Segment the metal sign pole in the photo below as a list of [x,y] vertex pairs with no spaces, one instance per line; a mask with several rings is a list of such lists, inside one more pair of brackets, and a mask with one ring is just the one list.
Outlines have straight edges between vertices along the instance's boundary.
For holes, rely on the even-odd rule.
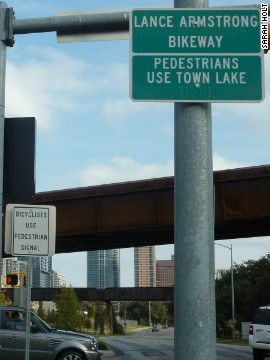
[[29,256],[28,259],[27,281],[27,299],[26,318],[26,335],[25,360],[29,360],[30,346],[30,327],[31,307],[31,298],[32,278],[32,257]]
[[[4,26],[0,26],[0,205],[1,209],[0,234],[0,279],[2,274],[2,224],[3,202],[3,180],[4,158],[4,133],[5,111],[5,85],[6,63],[6,45],[4,41],[5,37],[5,30]],[[4,24],[4,12],[0,12],[0,23]],[[0,2],[0,10],[7,8],[7,4],[3,2]],[[0,304],[1,302],[1,285],[0,287]],[[0,325],[1,323],[1,310],[0,312]]]
[[[175,332],[174,343],[175,359],[188,360],[196,360],[203,359],[212,360],[216,359],[215,293],[214,272],[214,210],[213,187],[212,142],[211,104],[199,103],[175,103],[174,107],[175,137],[175,225],[175,286]],[[201,8],[208,5],[208,0],[174,0],[175,8],[182,7]]]
[[22,306],[22,294],[23,286],[22,281],[23,283],[23,278],[21,274],[21,273],[19,274],[20,278],[20,288],[19,303],[21,308]]

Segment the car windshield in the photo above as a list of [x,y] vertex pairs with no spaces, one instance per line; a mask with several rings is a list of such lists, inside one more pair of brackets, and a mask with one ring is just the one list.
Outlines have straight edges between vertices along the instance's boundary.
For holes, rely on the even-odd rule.
[[46,330],[44,331],[50,332],[54,330],[54,329],[49,326],[45,321],[40,318],[35,314],[31,312],[31,319],[34,323],[38,325],[42,328]]
[[268,325],[270,325],[270,309],[259,309],[255,315],[252,321],[253,324]]

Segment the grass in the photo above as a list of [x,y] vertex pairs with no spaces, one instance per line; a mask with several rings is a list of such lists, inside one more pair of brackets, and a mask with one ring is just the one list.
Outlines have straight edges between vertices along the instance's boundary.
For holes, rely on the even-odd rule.
[[234,341],[231,339],[227,339],[217,338],[216,342],[220,344],[225,344],[242,345],[249,345],[249,340],[247,339],[235,339]]
[[127,333],[129,331],[138,329],[147,327],[148,326],[134,325],[127,325]]

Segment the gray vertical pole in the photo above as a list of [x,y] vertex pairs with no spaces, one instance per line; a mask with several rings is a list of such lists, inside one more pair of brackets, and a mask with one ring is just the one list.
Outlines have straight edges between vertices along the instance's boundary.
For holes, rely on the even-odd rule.
[[[175,137],[175,222],[175,237],[174,241],[175,247],[175,317],[174,358],[184,360],[216,360],[215,292],[214,273],[214,216],[212,144],[211,104],[201,103],[175,103],[174,107]],[[200,8],[208,6],[208,0],[174,0],[174,8]]]
[[20,272],[19,277],[20,275],[20,290],[19,303],[21,308],[23,306],[22,302],[22,298],[23,284],[22,285],[23,281],[23,278]]
[[126,302],[124,302],[124,330],[126,336],[127,323],[126,316]]
[[233,332],[232,334],[233,342],[235,339],[235,315],[234,298],[234,282],[233,265],[233,258],[232,247],[232,243],[230,248],[231,252],[231,282],[232,300],[232,323],[233,327],[232,332]]
[[149,301],[149,328],[151,328],[151,301]]
[[31,298],[32,278],[32,258],[30,255],[28,258],[27,278],[27,297],[26,316],[26,336],[25,355],[25,360],[29,360],[30,350],[30,327],[31,307]]
[[[4,41],[0,39],[0,207],[1,211],[0,212],[1,216],[0,223],[0,280],[2,273],[2,227],[3,205],[3,180],[4,158],[4,133],[5,111],[5,85],[6,63],[6,45]],[[7,4],[3,2],[0,2],[0,8],[7,8]],[[0,18],[0,21],[4,22],[3,14]],[[0,303],[1,301],[1,285],[0,287]],[[3,34],[0,34],[0,38],[4,39]],[[1,310],[0,312],[0,325],[1,323]],[[1,27],[2,31],[4,31],[4,27]]]

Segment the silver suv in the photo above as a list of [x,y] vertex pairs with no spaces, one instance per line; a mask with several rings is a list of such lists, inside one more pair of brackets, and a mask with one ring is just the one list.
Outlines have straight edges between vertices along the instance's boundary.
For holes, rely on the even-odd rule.
[[249,343],[253,350],[253,356],[254,360],[264,360],[266,356],[270,356],[270,305],[264,306],[259,308],[256,313],[249,328]]
[[[98,360],[102,359],[102,352],[98,350],[98,345],[95,338],[84,334],[67,331],[53,329],[35,314],[31,312],[30,356],[30,360]],[[1,306],[1,320],[0,343],[0,360],[9,360],[13,359],[20,360],[25,360],[26,326],[26,309],[15,306]]]

